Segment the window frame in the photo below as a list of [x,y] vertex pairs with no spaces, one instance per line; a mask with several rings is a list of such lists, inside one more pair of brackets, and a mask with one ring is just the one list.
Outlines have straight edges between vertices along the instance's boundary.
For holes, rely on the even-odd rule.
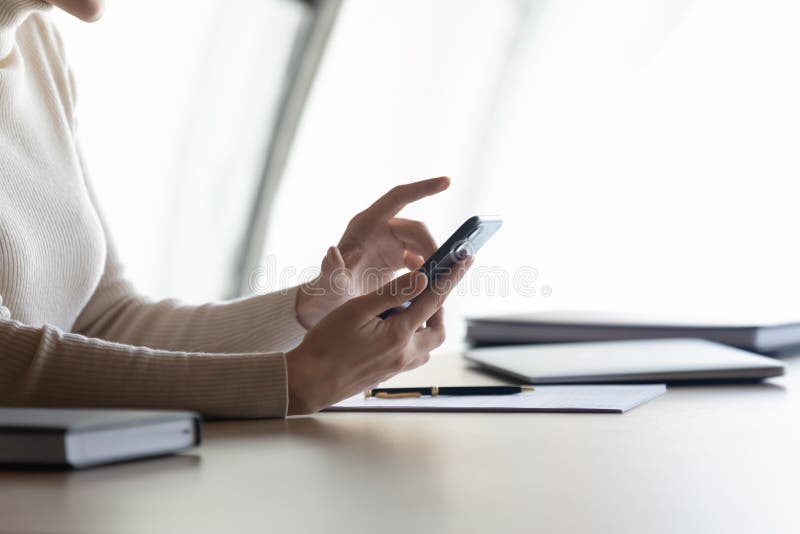
[[249,216],[236,259],[235,274],[228,292],[230,297],[238,297],[253,292],[249,286],[250,275],[258,266],[264,250],[271,209],[279,189],[304,110],[328,42],[344,0],[298,0],[308,6],[311,15],[303,29],[298,33],[288,67],[281,96],[278,105],[279,109],[272,128],[272,134],[266,151],[260,179],[251,204]]

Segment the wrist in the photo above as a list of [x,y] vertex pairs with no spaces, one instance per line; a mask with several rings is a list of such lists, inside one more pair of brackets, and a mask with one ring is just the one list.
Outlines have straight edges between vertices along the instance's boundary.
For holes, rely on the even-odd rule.
[[298,347],[286,353],[288,402],[287,415],[298,415],[311,413],[314,411],[309,404],[306,395],[308,388],[302,365],[304,359],[301,353],[302,349]]
[[311,329],[328,314],[348,300],[344,295],[338,295],[326,285],[322,283],[321,277],[317,278],[304,284],[299,287],[296,301],[296,314],[299,322],[307,329]]
[[303,284],[298,289],[295,307],[298,320],[306,329],[310,329],[324,317],[329,311],[327,308],[324,289],[319,287],[316,280]]

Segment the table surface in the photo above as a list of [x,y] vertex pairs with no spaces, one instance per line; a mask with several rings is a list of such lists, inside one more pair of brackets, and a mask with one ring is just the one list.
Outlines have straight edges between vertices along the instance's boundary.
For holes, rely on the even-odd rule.
[[[788,358],[789,375],[758,384],[672,386],[666,395],[625,414],[325,413],[305,418],[207,423],[203,447],[184,455],[72,472],[0,472],[0,532],[33,533],[315,532],[448,533],[509,531],[642,533],[800,533],[800,513],[794,510],[798,500],[800,436],[800,358]],[[427,366],[394,380],[394,384],[493,384],[501,381],[469,367],[457,354],[439,354]]]

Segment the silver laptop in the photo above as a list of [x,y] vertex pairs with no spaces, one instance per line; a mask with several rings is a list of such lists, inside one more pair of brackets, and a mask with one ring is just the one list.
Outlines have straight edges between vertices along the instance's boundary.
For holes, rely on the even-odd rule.
[[709,341],[694,339],[661,339],[655,340],[545,344],[470,349],[463,355],[466,359],[492,371],[507,375],[526,383],[579,383],[645,381],[726,380],[761,379],[783,375],[786,366],[780,361]]

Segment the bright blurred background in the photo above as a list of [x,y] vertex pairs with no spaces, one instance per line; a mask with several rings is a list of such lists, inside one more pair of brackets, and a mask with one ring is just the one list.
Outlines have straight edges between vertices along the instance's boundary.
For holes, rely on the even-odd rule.
[[[505,225],[478,257],[477,267],[507,275],[507,291],[471,279],[448,304],[451,340],[459,340],[463,316],[555,308],[583,308],[699,315],[800,318],[800,249],[797,245],[800,127],[799,4],[787,1],[657,0],[343,0],[337,14],[279,181],[268,188],[269,215],[254,234],[251,215],[285,98],[292,64],[303,51],[303,36],[324,2],[289,0],[111,0],[105,18],[90,26],[56,14],[79,83],[80,131],[93,181],[132,280],[147,295],[197,301],[232,297],[248,287],[247,273],[264,264],[275,274],[261,290],[295,283],[317,266],[328,245],[335,244],[350,217],[396,183],[445,174],[455,178],[451,191],[408,208],[406,215],[424,220],[440,241],[474,213],[495,213],[504,217]],[[241,265],[243,246],[258,252],[258,263]],[[525,291],[514,290],[514,275],[528,272]]]

